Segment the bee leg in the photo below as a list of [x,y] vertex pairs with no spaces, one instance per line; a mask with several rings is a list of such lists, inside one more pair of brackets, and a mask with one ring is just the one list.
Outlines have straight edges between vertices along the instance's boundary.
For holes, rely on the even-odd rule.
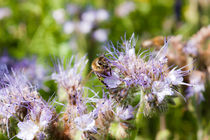
[[106,86],[107,89],[109,89],[108,85],[100,78],[99,79],[101,82],[102,83]]
[[112,70],[110,68],[110,74],[112,77]]
[[97,76],[100,82],[104,84],[106,87],[107,88],[109,88],[107,84],[104,82],[99,74],[95,73]]

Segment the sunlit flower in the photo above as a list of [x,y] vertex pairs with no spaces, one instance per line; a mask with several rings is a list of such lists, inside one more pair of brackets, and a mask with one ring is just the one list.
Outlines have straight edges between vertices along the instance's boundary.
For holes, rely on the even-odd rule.
[[[43,133],[45,136],[45,128],[47,128],[54,118],[53,117],[53,110],[38,94],[38,93],[35,88],[23,74],[24,73],[12,71],[11,73],[4,73],[2,79],[1,83],[0,95],[1,93],[0,100],[0,116],[10,120],[11,116],[19,121],[18,126],[20,130],[18,134],[17,135],[18,138],[26,140],[31,140],[35,138],[36,137],[43,137]],[[7,130],[9,130],[8,127]]]
[[173,85],[177,85],[175,86],[180,85],[185,85],[190,86],[190,84],[184,83],[183,80],[184,80],[183,77],[189,74],[189,71],[184,71],[180,70],[183,68],[177,69],[175,68],[177,67],[174,68],[169,72],[167,77],[166,78],[170,84],[171,83]]
[[155,96],[156,95],[158,102],[159,103],[161,103],[165,98],[165,96],[173,96],[174,94],[174,93],[168,84],[164,82],[158,81],[154,81],[152,87],[152,92]]
[[19,72],[14,72],[14,71],[10,74],[4,74],[3,78],[2,76],[1,87],[3,87],[0,91],[1,97],[0,104],[0,108],[1,112],[0,114],[8,118],[12,117],[14,115],[21,114],[21,108],[24,108],[25,105],[26,107],[29,103],[30,102],[34,101],[34,99],[38,98],[38,95],[34,88],[23,74]]
[[[82,73],[88,61],[87,61],[85,56],[80,59],[79,61],[77,58],[73,64],[73,57],[72,56],[69,62],[68,60],[66,64],[63,63],[63,61],[58,61],[58,62],[55,66],[57,71],[52,74],[52,79],[53,79],[58,83],[59,87],[63,88],[68,96],[68,104],[65,111],[64,116],[65,129],[64,131],[69,134],[70,138],[74,139],[75,138],[75,134],[78,130],[79,129],[83,130],[87,129],[85,127],[87,126],[88,128],[92,126],[92,123],[83,124],[83,120],[80,120],[85,118],[85,116],[83,116],[86,112],[86,106],[83,97],[84,88],[82,84]],[[82,117],[81,119],[79,118]]]
[[20,129],[19,133],[17,135],[18,138],[25,140],[33,140],[36,135],[36,134],[39,130],[39,128],[33,121],[29,120],[24,122],[19,122],[18,124],[18,128]]

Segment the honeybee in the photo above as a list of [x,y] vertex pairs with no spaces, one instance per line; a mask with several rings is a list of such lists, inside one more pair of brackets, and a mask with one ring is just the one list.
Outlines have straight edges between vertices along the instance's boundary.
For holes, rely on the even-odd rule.
[[117,102],[124,99],[127,95],[127,89],[117,88],[119,87],[115,88],[111,88],[113,89],[109,88],[109,86],[103,81],[103,77],[104,78],[112,76],[112,65],[111,65],[109,60],[104,56],[101,56],[97,58],[92,62],[91,66],[92,68],[92,72],[94,72],[97,76],[100,81],[106,86],[109,91],[109,94],[110,92],[112,98],[114,98]]
[[157,36],[153,38],[148,40],[143,41],[142,45],[144,48],[148,48],[152,46],[158,47],[156,48],[159,49],[164,45],[164,37],[162,36]]
[[92,62],[91,66],[92,68],[92,72],[94,72],[102,83],[106,86],[107,86],[102,79],[103,78],[104,78],[108,77],[112,75],[110,62],[109,61],[105,56],[101,56],[97,58]]

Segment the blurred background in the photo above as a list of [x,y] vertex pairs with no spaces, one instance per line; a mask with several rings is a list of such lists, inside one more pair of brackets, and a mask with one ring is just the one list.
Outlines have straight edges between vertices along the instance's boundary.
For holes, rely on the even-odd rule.
[[[86,74],[91,70],[90,65],[93,59],[103,54],[104,47],[107,41],[111,40],[115,45],[125,33],[128,39],[133,32],[139,38],[136,46],[139,50],[143,41],[158,36],[171,36],[182,35],[184,40],[188,40],[201,28],[210,24],[210,4],[209,0],[139,0],[132,1],[114,0],[33,0],[0,0],[0,63],[19,70],[24,68],[25,72],[32,81],[36,84],[44,98],[47,99],[53,95],[57,89],[56,85],[50,80],[49,76],[53,69],[53,60],[56,58],[69,58],[73,55],[79,55],[80,57],[87,54],[89,61],[89,65],[86,70]],[[175,139],[192,140],[197,139],[201,130],[205,140],[210,139],[210,88],[207,82],[206,89],[203,93],[205,100],[196,106],[199,110],[199,119],[195,110],[193,100],[190,104],[178,98],[175,106],[170,106],[168,111],[165,115],[155,116],[151,118],[147,118],[142,122],[144,127],[139,132],[139,139]],[[90,80],[95,84],[99,83],[95,76],[91,76]],[[96,90],[98,88],[87,83],[87,85]],[[3,134],[0,139],[6,138]]]

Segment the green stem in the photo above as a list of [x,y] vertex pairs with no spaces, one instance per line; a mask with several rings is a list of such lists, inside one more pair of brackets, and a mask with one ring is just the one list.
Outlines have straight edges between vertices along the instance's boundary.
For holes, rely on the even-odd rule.
[[137,138],[139,128],[142,127],[142,122],[144,115],[143,113],[145,105],[143,101],[144,93],[142,90],[141,94],[140,105],[137,112],[135,122],[136,129],[134,130],[130,138],[131,140],[135,140],[136,136]]

